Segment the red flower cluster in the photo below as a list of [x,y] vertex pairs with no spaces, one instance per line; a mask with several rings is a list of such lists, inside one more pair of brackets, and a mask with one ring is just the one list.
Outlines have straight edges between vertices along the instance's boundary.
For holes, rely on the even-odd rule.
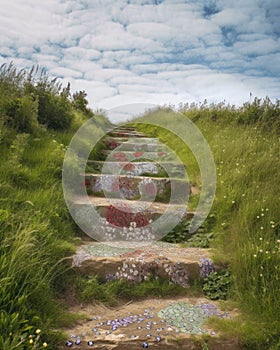
[[122,227],[129,227],[132,222],[136,222],[136,227],[142,227],[148,225],[149,223],[148,219],[141,213],[132,213],[124,211],[118,209],[112,205],[110,205],[107,210],[106,213],[106,220],[111,224],[115,226]]
[[85,179],[85,183],[84,183],[86,188],[90,188],[91,186],[90,180],[89,179]]
[[137,151],[139,152],[134,152],[133,155],[137,158],[141,157],[144,153],[145,152],[143,152]]
[[127,160],[126,155],[125,153],[120,152],[116,152],[113,154],[113,158],[118,161],[125,161]]
[[133,171],[135,169],[135,165],[132,163],[128,163],[122,168],[126,171]]
[[121,144],[114,141],[112,141],[107,144],[107,145],[109,149],[114,149],[116,148]]

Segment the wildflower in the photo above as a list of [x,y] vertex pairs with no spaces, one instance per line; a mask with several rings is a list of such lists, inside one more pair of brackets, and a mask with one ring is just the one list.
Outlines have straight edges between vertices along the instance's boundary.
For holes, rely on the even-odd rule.
[[144,152],[137,151],[139,152],[135,152],[133,153],[134,157],[138,158],[142,156],[144,153]]
[[264,239],[261,237],[258,239],[262,241]]
[[262,226],[259,228],[262,230],[265,228]]
[[261,218],[259,217],[261,216],[257,216],[257,219]]
[[29,344],[33,344],[33,339],[30,339],[29,342]]
[[255,258],[258,256],[255,254],[252,256]]
[[232,204],[236,203],[234,202],[236,201],[232,200]]
[[37,335],[41,333],[41,330],[39,329],[37,329],[35,333],[37,334]]
[[45,348],[47,347],[47,343],[45,342],[41,345]]

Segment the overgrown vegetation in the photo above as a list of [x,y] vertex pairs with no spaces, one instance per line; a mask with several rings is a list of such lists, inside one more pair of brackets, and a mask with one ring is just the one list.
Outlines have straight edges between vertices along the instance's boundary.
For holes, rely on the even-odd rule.
[[217,271],[211,272],[208,277],[205,278],[203,282],[203,291],[206,297],[212,300],[225,300],[227,299],[231,283],[231,274],[229,270],[227,269],[228,270]]
[[[73,106],[69,89],[63,89],[57,80],[50,80],[44,72],[34,68],[28,72],[23,70],[19,71],[11,64],[0,67],[0,239],[0,350],[25,349],[43,349],[46,345],[51,349],[56,349],[62,334],[54,330],[59,326],[70,324],[73,317],[66,313],[56,300],[63,288],[61,278],[70,267],[66,257],[74,252],[76,229],[66,207],[63,196],[61,181],[62,164],[67,146],[76,130],[92,113],[83,114]],[[95,116],[96,132],[103,130],[109,123],[103,116]]]
[[[204,135],[212,150],[216,165],[217,177],[217,191],[210,215],[206,222],[213,220],[208,230],[198,233],[201,239],[206,238],[211,246],[215,248],[216,255],[214,260],[225,265],[229,264],[232,272],[231,296],[237,301],[246,318],[247,323],[262,331],[246,334],[246,325],[235,329],[235,337],[242,333],[242,341],[249,349],[275,349],[280,331],[279,317],[280,309],[279,289],[280,285],[280,260],[279,256],[280,236],[279,210],[280,202],[277,192],[280,176],[279,164],[280,100],[274,103],[268,99],[256,99],[239,107],[222,104],[195,104],[181,106],[180,114],[195,122]],[[136,122],[147,121],[152,124],[158,118],[165,120],[166,130],[159,129],[147,124],[133,124],[143,131],[150,132],[161,139],[175,150],[187,168],[190,181],[201,185],[199,169],[193,158],[175,135],[170,136],[168,128],[173,123],[183,123],[183,119],[176,118],[176,113],[170,108],[161,108]],[[171,233],[172,241],[180,241],[188,227],[184,226],[184,230]],[[191,241],[196,240],[196,235],[192,235]]]
[[[16,69],[14,64],[0,66],[0,291],[0,350],[43,349],[46,342],[49,349],[56,349],[61,335],[56,328],[70,323],[72,319],[58,303],[57,298],[69,289],[74,288],[80,300],[87,302],[97,300],[112,305],[123,299],[180,294],[184,290],[179,286],[156,280],[133,285],[126,281],[119,280],[105,283],[95,278],[74,278],[74,287],[70,287],[67,258],[75,249],[76,228],[68,213],[63,197],[61,182],[62,164],[66,148],[74,133],[87,118],[93,116],[93,112],[87,107],[86,93],[82,91],[71,94],[69,85],[63,88],[56,79],[51,80],[44,71],[34,68],[29,71]],[[280,307],[279,302],[280,270],[279,247],[280,243],[279,200],[277,193],[280,172],[279,161],[280,101],[273,103],[268,99],[257,99],[240,107],[219,104],[181,105],[181,113],[195,122],[205,136],[212,150],[217,167],[218,186],[212,210],[203,227],[194,235],[189,235],[188,222],[182,222],[165,237],[165,241],[182,243],[187,246],[214,247],[216,252],[216,261],[230,266],[231,276],[226,272],[214,272],[204,284],[205,293],[212,299],[226,298],[230,286],[230,295],[242,310],[243,318],[232,321],[215,321],[219,328],[238,338],[245,348],[275,350],[279,345],[280,326],[279,321]],[[137,124],[139,128],[153,134],[175,150],[186,166],[191,183],[199,187],[201,183],[197,162],[190,152],[175,135],[171,137],[168,130]],[[171,109],[160,109],[148,116],[150,122],[157,116],[166,118],[166,127],[175,121],[169,115],[175,116]],[[105,129],[110,123],[102,116],[96,114],[95,119],[97,132]],[[102,159],[99,150],[103,147],[101,142],[91,153],[91,159]],[[190,205],[194,210],[199,196],[194,196]],[[201,286],[196,286],[192,293],[201,293]]]
[[[105,282],[95,277],[85,277],[83,278],[77,278],[75,285],[75,294],[80,301],[90,303],[98,301],[106,304],[112,306],[119,304],[121,301],[130,300],[135,300],[147,297],[160,297],[185,295],[187,289],[177,284],[172,284],[168,279],[149,279],[151,280],[135,283],[131,282],[124,279],[114,280],[105,283]],[[201,286],[198,284],[194,284],[188,291],[188,295],[193,296],[201,296],[202,294]]]

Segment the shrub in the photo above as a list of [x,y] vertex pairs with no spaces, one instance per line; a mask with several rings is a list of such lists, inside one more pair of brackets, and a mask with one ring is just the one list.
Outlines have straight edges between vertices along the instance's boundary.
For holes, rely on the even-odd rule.
[[38,109],[38,122],[45,125],[49,128],[56,130],[65,130],[70,127],[73,116],[70,103],[65,97],[61,96],[57,96],[51,93],[46,91],[40,91],[38,99],[39,104]]
[[35,100],[30,96],[25,96],[21,98],[8,98],[5,103],[3,107],[3,113],[5,117],[5,124],[10,127],[14,128],[17,132],[33,132],[38,126],[37,116],[38,108],[38,104],[36,98]]
[[223,271],[215,272],[211,272],[205,280],[204,279],[203,286],[203,291],[206,297],[212,300],[216,300],[220,299],[224,300],[227,299],[228,294],[230,286],[231,286],[231,274],[229,270],[221,270]]

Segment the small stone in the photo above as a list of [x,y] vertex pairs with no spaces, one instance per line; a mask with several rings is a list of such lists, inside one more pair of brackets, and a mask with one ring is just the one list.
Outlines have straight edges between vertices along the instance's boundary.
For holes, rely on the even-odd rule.
[[80,345],[81,344],[81,340],[79,339],[78,338],[75,342],[76,345]]
[[72,342],[68,340],[69,341],[66,341],[65,345],[68,347],[72,347],[73,343]]
[[143,348],[148,348],[148,346],[149,348],[148,343],[144,342],[142,345]]
[[151,337],[151,334],[147,334],[146,337]]
[[156,336],[155,340],[156,338],[156,342],[160,342],[161,340],[160,336]]
[[94,344],[94,342],[92,341],[88,341],[87,345],[88,343],[88,346],[93,346]]

